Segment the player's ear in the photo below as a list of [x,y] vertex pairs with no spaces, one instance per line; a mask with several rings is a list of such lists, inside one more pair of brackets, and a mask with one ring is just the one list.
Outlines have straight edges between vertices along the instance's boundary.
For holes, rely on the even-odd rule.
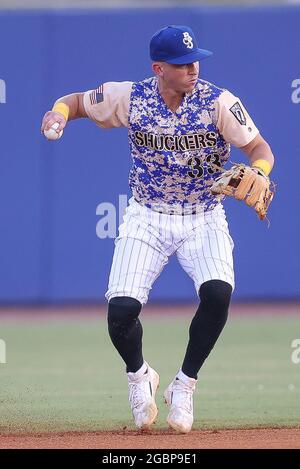
[[152,69],[157,76],[162,76],[163,74],[163,70],[162,66],[160,62],[153,62],[152,65]]

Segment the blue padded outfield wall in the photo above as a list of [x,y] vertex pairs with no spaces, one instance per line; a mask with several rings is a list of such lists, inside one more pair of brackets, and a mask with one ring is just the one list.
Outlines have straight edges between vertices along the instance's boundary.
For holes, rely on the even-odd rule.
[[[201,77],[228,89],[240,97],[277,157],[272,177],[277,182],[277,192],[269,213],[271,226],[259,221],[253,211],[241,203],[231,200],[225,202],[235,248],[236,287],[234,299],[291,299],[300,297],[299,260],[299,222],[300,100],[300,7],[272,8],[202,8],[131,10],[105,10],[1,11],[0,16],[0,34],[1,52],[0,69],[1,173],[0,196],[1,218],[0,267],[0,302],[5,303],[39,302],[46,303],[84,301],[104,301],[116,232],[114,225],[129,194],[127,183],[130,161],[126,129],[102,130],[88,120],[71,121],[60,142],[47,142],[40,134],[40,119],[58,97],[73,92],[91,89],[106,81],[139,80],[152,75],[148,53],[149,39],[155,31],[168,24],[186,24],[191,26],[199,38],[200,47],[214,50],[214,56],[201,64]],[[192,300],[196,299],[193,283],[173,258],[150,292],[150,300]],[[234,150],[231,160],[246,161],[240,151]],[[110,237],[99,238],[106,229]]]

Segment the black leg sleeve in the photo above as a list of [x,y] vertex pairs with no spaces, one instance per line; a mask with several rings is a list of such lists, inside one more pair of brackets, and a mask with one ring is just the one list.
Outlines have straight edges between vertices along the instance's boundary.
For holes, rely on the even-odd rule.
[[142,339],[143,331],[141,323],[138,317],[142,307],[141,303],[134,298],[128,297],[114,297],[109,301],[108,308],[108,331],[113,344],[121,356],[125,363],[127,372],[135,372],[141,367],[144,362],[142,352]]
[[188,376],[197,380],[197,374],[206,359],[213,348],[227,320],[228,312],[232,289],[231,285],[226,282],[219,280],[210,280],[201,285],[199,293],[201,302],[197,311],[191,323],[189,331],[189,342],[187,348],[186,353],[182,367],[182,371]]

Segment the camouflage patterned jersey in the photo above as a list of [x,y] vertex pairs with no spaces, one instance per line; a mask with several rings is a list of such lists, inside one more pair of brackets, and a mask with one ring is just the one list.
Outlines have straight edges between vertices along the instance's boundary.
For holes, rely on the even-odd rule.
[[191,213],[200,208],[205,211],[210,210],[218,204],[220,199],[210,193],[210,187],[214,179],[220,174],[219,167],[224,165],[229,157],[231,143],[240,148],[250,142],[259,132],[239,99],[228,91],[200,79],[192,92],[185,95],[179,108],[174,112],[168,108],[158,90],[157,78],[153,77],[139,82],[108,82],[94,90],[86,92],[84,96],[84,103],[87,114],[101,127],[128,127],[130,147],[133,160],[129,181],[133,196],[137,202],[150,208],[167,213]]

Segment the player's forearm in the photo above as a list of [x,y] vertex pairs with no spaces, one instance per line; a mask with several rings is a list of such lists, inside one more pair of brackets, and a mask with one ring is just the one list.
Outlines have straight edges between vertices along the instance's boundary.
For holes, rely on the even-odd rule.
[[87,117],[87,115],[84,108],[83,101],[83,93],[72,93],[74,94],[67,95],[60,98],[55,102],[55,105],[59,103],[64,103],[67,107],[68,105],[69,111],[68,120],[73,120],[79,118]]
[[270,165],[271,169],[273,168],[274,164],[274,156],[270,147],[266,142],[262,142],[257,145],[252,151],[249,156],[250,161],[253,166],[254,162],[260,159],[266,160]]
[[[265,174],[269,174],[273,167],[274,163],[274,156],[270,147],[259,133],[250,143],[245,146],[241,148],[248,157],[250,161],[251,166],[256,166],[255,162],[258,162],[257,166],[264,170]],[[258,163],[262,162],[262,164]]]
[[47,131],[51,128],[53,124],[59,124],[59,127],[55,129],[58,132],[63,130],[69,120],[71,120],[83,117],[88,117],[85,110],[83,102],[83,93],[72,93],[74,94],[67,95],[60,98],[56,101],[51,111],[46,112],[43,118],[41,128],[41,132]]

